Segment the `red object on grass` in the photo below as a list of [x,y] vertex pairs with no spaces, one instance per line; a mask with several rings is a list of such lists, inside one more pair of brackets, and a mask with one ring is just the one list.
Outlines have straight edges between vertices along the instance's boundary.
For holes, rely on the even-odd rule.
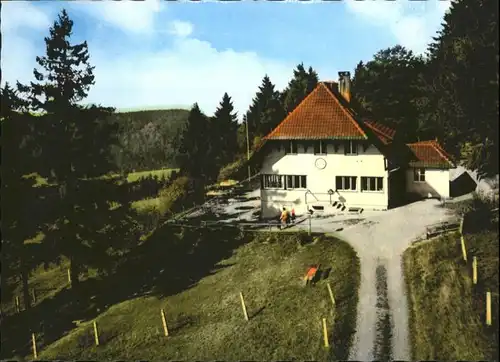
[[315,275],[317,271],[317,267],[312,267],[308,270],[307,275],[307,277],[311,278]]

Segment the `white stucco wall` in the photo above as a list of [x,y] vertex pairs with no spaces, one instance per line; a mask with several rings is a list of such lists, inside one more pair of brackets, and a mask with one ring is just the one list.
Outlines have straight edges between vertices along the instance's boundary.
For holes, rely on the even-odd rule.
[[[314,195],[309,194],[305,197],[306,189],[296,190],[274,189],[261,189],[262,217],[266,218],[277,216],[282,207],[294,208],[298,216],[308,210],[307,205],[321,205],[325,207],[325,211],[334,211],[328,209],[332,202],[344,198],[346,207],[362,207],[366,209],[387,209],[388,203],[388,176],[385,166],[384,156],[372,145],[364,151],[361,145],[358,146],[358,155],[344,155],[343,145],[339,146],[336,153],[333,145],[327,145],[327,155],[315,155],[313,147],[309,146],[305,152],[302,144],[298,141],[298,154],[285,154],[284,150],[274,150],[265,157],[261,170],[261,175],[269,174],[286,175],[307,175],[307,187]],[[336,176],[357,176],[357,191],[339,191],[341,194],[328,195],[328,189],[336,190],[335,182]],[[383,177],[383,192],[361,192],[361,176]],[[326,160],[326,166],[323,170],[316,167],[314,162],[320,158]]]
[[406,191],[426,198],[430,193],[433,197],[446,198],[450,197],[450,169],[437,169],[425,168],[425,182],[414,182],[414,168],[409,168],[406,172]]

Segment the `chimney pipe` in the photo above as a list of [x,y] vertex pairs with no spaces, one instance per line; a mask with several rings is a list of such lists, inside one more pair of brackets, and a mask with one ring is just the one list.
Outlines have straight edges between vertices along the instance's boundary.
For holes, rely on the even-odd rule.
[[340,71],[342,72],[338,72],[339,78],[339,92],[348,103],[350,102],[351,96],[351,87],[350,72],[348,71]]

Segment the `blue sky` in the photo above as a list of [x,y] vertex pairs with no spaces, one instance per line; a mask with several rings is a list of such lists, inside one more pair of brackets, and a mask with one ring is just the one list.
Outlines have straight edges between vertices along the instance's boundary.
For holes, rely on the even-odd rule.
[[216,2],[189,3],[185,2],[164,2],[146,0],[141,2],[81,1],[76,2],[46,1],[28,2],[24,1],[2,2],[1,26],[2,30],[2,82],[31,81],[36,56],[44,54],[44,38],[60,10],[65,7],[74,22],[73,42],[88,41],[92,62],[95,67],[96,82],[86,101],[122,109],[188,107],[196,101],[207,114],[212,114],[225,91],[229,93],[240,115],[247,109],[264,75],[268,74],[279,90],[284,88],[289,80],[296,65],[302,62],[318,71],[321,80],[336,80],[338,70],[353,70],[359,61],[368,61],[378,50],[400,44],[418,53],[423,53],[432,37],[440,27],[444,13],[449,7],[449,1],[437,0],[420,1],[404,0],[388,1],[378,0],[298,3],[288,2],[247,1],[226,3]]

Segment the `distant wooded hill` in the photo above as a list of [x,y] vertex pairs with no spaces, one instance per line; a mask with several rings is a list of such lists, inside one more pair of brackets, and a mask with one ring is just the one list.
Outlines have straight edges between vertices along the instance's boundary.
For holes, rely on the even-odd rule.
[[176,136],[187,120],[190,111],[183,109],[167,109],[165,110],[150,110],[123,112],[115,113],[112,117],[112,121],[118,122],[119,130],[119,145],[113,148],[112,153],[118,170],[129,172],[133,170],[137,171],[164,168],[176,168],[176,152],[174,144]]

